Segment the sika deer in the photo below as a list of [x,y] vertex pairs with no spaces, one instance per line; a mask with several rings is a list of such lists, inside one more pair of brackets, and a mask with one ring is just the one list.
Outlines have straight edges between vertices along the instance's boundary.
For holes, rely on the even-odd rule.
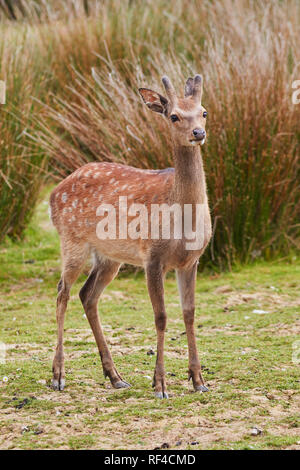
[[[109,377],[114,388],[123,388],[131,386],[121,376],[116,369],[101,328],[97,308],[98,299],[106,286],[115,278],[122,262],[145,267],[148,290],[154,311],[157,334],[157,357],[153,382],[156,397],[168,398],[165,379],[164,362],[164,341],[167,319],[164,301],[164,276],[168,270],[176,269],[177,278],[187,336],[189,355],[189,375],[196,391],[207,391],[201,373],[194,330],[195,286],[198,259],[205,249],[211,237],[211,221],[207,198],[205,177],[199,144],[204,144],[206,136],[205,127],[207,113],[201,104],[202,88],[202,77],[197,75],[186,82],[184,98],[178,98],[170,81],[166,76],[162,80],[166,93],[165,97],[154,91],[142,87],[139,91],[146,105],[153,111],[161,114],[169,123],[170,133],[173,143],[175,169],[155,170],[144,170],[113,163],[90,163],[77,170],[60,183],[52,193],[50,200],[52,220],[60,235],[63,268],[61,279],[58,285],[57,309],[58,341],[53,364],[53,389],[63,390],[65,385],[63,342],[64,317],[71,287],[81,272],[89,254],[93,255],[94,263],[88,278],[79,294],[98,347],[105,377]],[[121,236],[121,210],[118,205],[124,196],[130,201],[145,208],[147,214],[152,206],[171,213],[173,230],[178,222],[185,224],[184,216],[175,210],[191,206],[192,227],[180,237],[161,235],[148,238],[141,234],[146,225],[139,226],[140,236],[130,237],[123,231]],[[116,218],[114,233],[119,230],[119,237],[99,236],[99,222],[109,204],[114,209]],[[158,219],[151,218],[151,234],[162,227],[162,216]],[[194,221],[198,205],[203,212],[200,225]],[[187,248],[191,240],[191,233],[195,240],[201,240],[195,248]],[[129,214],[132,221],[137,209]],[[101,209],[99,204],[106,204]]]

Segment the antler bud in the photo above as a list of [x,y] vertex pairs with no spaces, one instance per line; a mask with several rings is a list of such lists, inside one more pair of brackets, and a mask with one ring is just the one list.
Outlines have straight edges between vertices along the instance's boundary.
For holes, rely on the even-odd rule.
[[174,106],[177,100],[177,96],[174,88],[170,80],[167,76],[163,76],[162,78],[162,82],[166,91],[167,96],[170,102],[171,106]]
[[186,98],[193,95],[194,81],[194,79],[190,77],[189,77],[186,82],[185,87],[185,96]]
[[203,83],[202,76],[200,75],[195,75],[194,79],[193,94],[194,101],[199,102],[197,103],[201,104],[202,92]]

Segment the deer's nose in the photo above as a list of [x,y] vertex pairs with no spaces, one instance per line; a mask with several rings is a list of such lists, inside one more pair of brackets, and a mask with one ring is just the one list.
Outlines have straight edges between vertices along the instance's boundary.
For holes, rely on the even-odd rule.
[[206,134],[206,133],[203,129],[199,129],[197,128],[193,130],[193,134],[196,139],[199,140],[203,140],[205,138]]

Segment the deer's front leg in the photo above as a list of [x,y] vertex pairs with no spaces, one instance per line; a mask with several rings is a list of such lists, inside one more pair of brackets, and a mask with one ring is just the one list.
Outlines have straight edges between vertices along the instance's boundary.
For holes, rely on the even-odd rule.
[[164,338],[166,327],[167,319],[164,302],[164,293],[163,280],[164,276],[162,268],[159,262],[151,261],[146,268],[147,284],[150,297],[154,312],[157,335],[157,355],[153,381],[153,386],[155,390],[155,396],[159,398],[168,398],[165,379],[164,360]]
[[197,272],[197,261],[193,266],[193,267],[187,270],[177,270],[177,279],[181,302],[186,330],[188,344],[189,358],[189,379],[192,378],[193,384],[195,391],[207,392],[208,388],[204,385],[204,381],[201,372],[201,367],[198,354],[195,335],[194,324],[195,300],[195,284]]

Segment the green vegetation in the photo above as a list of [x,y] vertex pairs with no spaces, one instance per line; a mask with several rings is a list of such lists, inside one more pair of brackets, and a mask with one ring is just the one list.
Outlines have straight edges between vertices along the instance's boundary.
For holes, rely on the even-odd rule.
[[[156,337],[151,308],[142,273],[130,277],[121,275],[106,289],[99,305],[102,323],[118,369],[133,386],[128,390],[113,390],[104,379],[95,343],[78,297],[79,286],[84,282],[84,274],[72,289],[65,326],[65,343],[67,386],[65,392],[53,392],[50,387],[52,358],[56,340],[55,299],[60,270],[58,238],[48,219],[47,202],[42,200],[32,222],[26,230],[24,242],[12,243],[8,238],[0,249],[0,313],[1,319],[0,340],[7,345],[6,362],[0,365],[0,448],[121,449],[153,449],[166,443],[173,449],[274,449],[299,448],[299,365],[292,362],[293,344],[299,337],[299,291],[300,259],[292,258],[274,263],[258,262],[249,267],[236,267],[231,273],[221,274],[208,270],[198,278],[196,323],[198,343],[204,369],[204,377],[210,387],[210,394],[195,394],[187,380],[187,346],[174,275],[170,275],[166,282],[166,300],[169,317],[166,344],[166,366],[170,399],[162,401],[154,398],[150,379],[154,371],[155,356],[146,355],[151,346],[155,351]],[[258,435],[251,435],[253,426],[263,431]],[[255,309],[266,313],[253,313]]]
[[241,0],[233,5],[230,0],[215,1],[207,0],[144,1],[114,0],[100,2],[69,0],[62,3],[49,0],[42,2],[25,2],[19,0],[12,11],[2,5],[0,13],[0,78],[7,81],[7,105],[1,107],[0,190],[0,240],[8,233],[15,238],[20,236],[31,215],[39,190],[47,176],[59,179],[89,160],[121,161],[141,167],[159,168],[171,165],[171,146],[164,121],[143,107],[137,93],[138,86],[159,88],[161,75],[166,72],[181,91],[186,77],[195,72],[203,73],[205,86],[204,103],[209,113],[208,125],[209,137],[203,150],[215,230],[211,247],[203,258],[203,263],[226,268],[236,263],[253,261],[257,258],[273,259],[299,249],[299,132],[300,106],[292,106],[292,82],[297,78],[299,58],[298,33],[300,6],[297,1],[265,2]]
[[[162,446],[179,449],[299,449],[299,351],[299,223],[300,203],[299,192],[300,106],[292,105],[292,82],[298,78],[300,2],[289,0],[264,2],[255,0],[156,0],[72,0],[0,1],[0,80],[6,80],[6,105],[0,105],[0,449],[151,449]],[[49,221],[46,184],[59,180],[90,160],[118,161],[144,168],[161,168],[172,165],[171,146],[165,121],[144,107],[136,91],[140,85],[159,90],[161,74],[168,74],[180,92],[187,77],[196,72],[204,75],[204,104],[208,111],[208,139],[203,151],[214,230],[213,239],[201,261],[203,270],[197,281],[197,335],[204,376],[210,388],[209,394],[195,394],[187,380],[187,345],[174,274],[166,279],[166,301],[169,319],[166,343],[166,366],[170,400],[156,400],[150,385],[156,357],[146,353],[156,345],[154,322],[143,273],[121,275],[104,291],[99,307],[102,324],[119,371],[133,386],[127,390],[113,390],[103,375],[94,340],[77,294],[87,274],[82,275],[72,290],[65,324],[66,388],[62,393],[50,389],[52,359],[56,341],[55,302],[60,271],[59,239]]]

